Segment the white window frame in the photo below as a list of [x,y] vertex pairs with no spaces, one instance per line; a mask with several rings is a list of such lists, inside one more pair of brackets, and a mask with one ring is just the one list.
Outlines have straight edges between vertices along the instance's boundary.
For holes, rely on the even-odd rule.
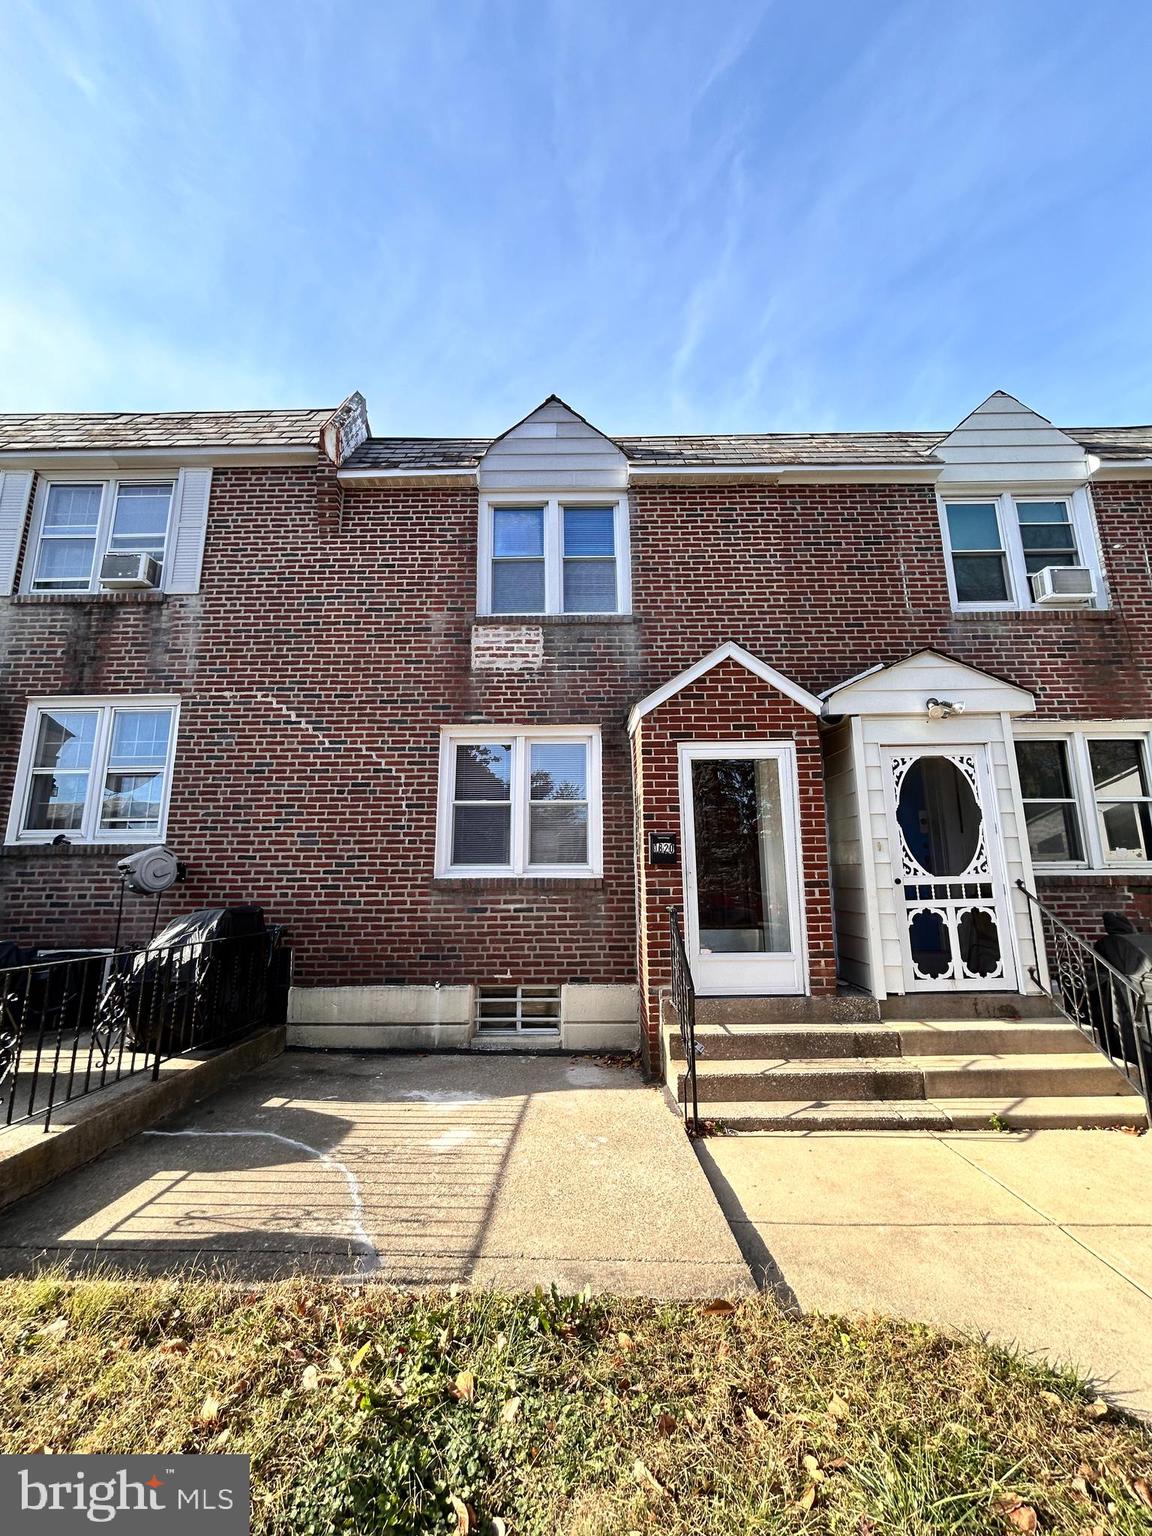
[[[180,713],[180,699],[170,695],[78,695],[39,697],[28,701],[6,834],[6,844],[50,844],[60,835],[75,843],[120,845],[137,843],[147,846],[162,842],[166,834]],[[102,830],[99,826],[101,800],[111,739],[112,716],[115,710],[167,712],[171,717],[158,829],[150,832],[125,829]],[[99,712],[88,782],[88,792],[81,827],[69,831],[23,830],[40,716],[44,711],[81,710]]]
[[[965,485],[954,493],[937,486],[938,512],[951,605],[954,611],[1046,611],[1047,605],[1037,605],[1033,599],[1015,502],[1065,501],[1076,546],[1077,563],[1092,571],[1095,593],[1094,608],[1103,609],[1108,605],[1094,512],[1088,488],[1021,487],[980,493]],[[1008,599],[1000,601],[962,601],[958,598],[947,512],[947,505],[994,503],[1006,569]]]
[[[631,613],[629,512],[627,496],[616,490],[601,492],[586,488],[560,493],[523,490],[481,496],[479,512],[477,614],[512,619],[538,619],[545,616],[597,618]],[[504,507],[544,507],[545,607],[534,612],[492,614],[493,512]],[[563,509],[610,507],[614,508],[614,537],[616,572],[616,607],[611,610],[564,610],[563,603]]]
[[[38,477],[30,532],[21,575],[20,592],[27,595],[77,597],[101,593],[100,571],[111,540],[118,491],[121,485],[171,483],[172,487],[165,533],[160,589],[166,587],[172,550],[175,515],[181,492],[181,474],[178,470],[159,468],[153,471],[132,471],[109,477],[106,473],[74,471],[45,473]],[[39,557],[43,524],[50,488],[55,485],[100,485],[101,501],[98,516],[92,570],[87,588],[36,587],[34,583]]]
[[[441,728],[435,875],[447,878],[533,878],[596,879],[602,877],[603,861],[602,751],[599,726],[505,726],[490,724]],[[528,833],[530,813],[529,776],[530,744],[538,742],[585,745],[587,749],[588,858],[585,864],[532,865],[528,861]],[[476,742],[498,742],[512,744],[510,797],[511,817],[510,859],[508,864],[454,865],[452,857],[456,746]]]
[[[1061,742],[1065,744],[1085,858],[1078,861],[1044,862],[1032,859],[1034,871],[1042,876],[1129,873],[1143,874],[1152,873],[1152,862],[1109,858],[1105,850],[1088,746],[1090,741],[1105,739],[1136,740],[1143,742],[1145,776],[1152,792],[1152,721],[1081,723],[1070,725],[1018,720],[1013,723],[1013,740]],[[1027,840],[1027,829],[1022,817],[1022,834]]]

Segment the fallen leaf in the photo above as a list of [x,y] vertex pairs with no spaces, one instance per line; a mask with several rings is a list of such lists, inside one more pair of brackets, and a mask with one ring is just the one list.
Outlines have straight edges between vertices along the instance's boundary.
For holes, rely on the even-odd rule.
[[301,1385],[304,1391],[315,1391],[319,1385],[319,1372],[315,1364],[309,1364],[303,1371],[301,1379]]
[[1152,1508],[1152,1490],[1146,1478],[1138,1477],[1131,1483],[1132,1490],[1137,1499],[1147,1507]]
[[40,1337],[45,1339],[58,1340],[68,1332],[69,1326],[68,1319],[62,1316],[57,1318],[38,1331]]
[[658,1417],[657,1424],[657,1429],[658,1433],[664,1436],[669,1436],[673,1434],[678,1427],[677,1419],[666,1412],[661,1412]]
[[458,1400],[471,1401],[475,1398],[476,1381],[473,1373],[465,1370],[458,1373],[454,1381],[453,1394]]
[[518,1414],[521,1406],[521,1398],[517,1396],[507,1399],[502,1408],[500,1414],[501,1421],[508,1423],[514,1421]]
[[1034,1533],[1039,1529],[1035,1510],[1015,1494],[1007,1492],[997,1496],[995,1501],[1009,1524],[1016,1530],[1026,1533]]
[[219,1400],[209,1392],[204,1399],[200,1409],[199,1422],[206,1424],[213,1424],[219,1422],[221,1415],[221,1406]]
[[502,1352],[507,1346],[507,1337],[505,1333],[501,1332],[497,1336],[495,1342],[495,1351]]
[[1063,1399],[1059,1395],[1049,1390],[1042,1390],[1039,1394],[1042,1400],[1054,1406],[1061,1406]]
[[827,1463],[825,1471],[840,1470],[845,1468],[849,1465],[847,1457],[840,1456]]
[[733,1313],[736,1309],[732,1302],[722,1298],[718,1298],[705,1303],[703,1310],[706,1315],[725,1315]]
[[812,1481],[817,1482],[823,1480],[824,1475],[821,1469],[817,1458],[813,1455],[809,1453],[804,1455],[802,1459],[802,1465]]
[[455,1518],[455,1529],[459,1536],[468,1536],[471,1524],[469,1513],[467,1505],[454,1494],[450,1494],[449,1499]]
[[617,1343],[622,1351],[627,1352],[635,1348],[635,1343],[631,1336],[624,1332],[617,1333]]
[[833,1394],[827,1406],[827,1411],[834,1419],[841,1420],[847,1418],[850,1412],[848,1404],[837,1394]]
[[167,1355],[182,1355],[188,1352],[189,1346],[186,1341],[179,1339],[171,1339],[163,1342],[159,1347],[159,1353]]
[[230,1440],[232,1431],[227,1427],[217,1434],[210,1443],[212,1448],[216,1450],[223,1446]]
[[1099,1419],[1107,1416],[1110,1411],[1109,1404],[1100,1398],[1096,1398],[1085,1410],[1090,1417]]
[[662,1497],[666,1491],[663,1486],[651,1472],[643,1461],[638,1458],[634,1461],[632,1470],[634,1479],[641,1485],[657,1496]]
[[810,1511],[815,1501],[817,1492],[815,1483],[810,1483],[805,1490],[804,1494],[798,1499],[793,1507],[804,1512]]
[[1006,1512],[1007,1520],[1015,1529],[1025,1533],[1035,1533],[1038,1529],[1038,1523],[1036,1513],[1032,1507],[1025,1504],[1021,1504]]

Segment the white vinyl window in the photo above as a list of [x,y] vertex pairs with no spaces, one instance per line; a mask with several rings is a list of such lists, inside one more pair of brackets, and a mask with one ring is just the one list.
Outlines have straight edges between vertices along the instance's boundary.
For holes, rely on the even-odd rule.
[[566,497],[484,498],[481,507],[480,562],[478,605],[480,613],[517,615],[623,613],[630,609],[627,506],[624,498],[574,494]]
[[29,592],[87,593],[100,590],[100,569],[105,553],[143,553],[151,555],[162,569],[166,555],[175,482],[171,477],[104,480],[46,480],[39,489],[31,543],[25,566],[24,589]]
[[1047,567],[1084,566],[1093,573],[1096,606],[1103,604],[1103,588],[1090,503],[1085,489],[1064,495],[1006,493],[980,496],[941,496],[940,507],[953,606],[959,609],[1027,609],[1035,606],[1031,577]]
[[173,764],[178,709],[174,700],[138,699],[94,699],[82,697],[40,701],[28,706],[7,841],[49,842],[59,836],[78,842],[154,842],[164,836]]
[[598,730],[561,728],[511,729],[472,727],[444,732],[441,747],[437,872],[442,875],[489,876],[529,874],[586,877],[601,873],[600,740]]
[[1065,734],[1025,734],[1017,727],[1016,758],[1030,848],[1034,863],[1040,868],[1113,870],[1119,867],[1152,866],[1152,736],[1145,730],[1125,732],[1115,727],[1074,729]]

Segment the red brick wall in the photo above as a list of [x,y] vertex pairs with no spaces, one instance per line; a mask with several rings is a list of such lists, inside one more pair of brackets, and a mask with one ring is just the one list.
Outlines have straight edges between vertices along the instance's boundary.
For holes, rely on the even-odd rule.
[[[680,742],[789,740],[795,743],[810,987],[814,994],[836,991],[821,747],[816,716],[736,663],[726,659],[645,716],[637,728],[634,754],[643,791],[638,844],[644,858],[649,833],[675,831],[681,827],[678,750]],[[646,939],[641,940],[641,990],[646,1052],[651,1060],[658,1060],[659,993],[669,985],[668,908],[684,906],[683,869],[645,864],[642,876],[641,912],[646,916]]]
[[[628,748],[623,718],[634,696],[634,625],[592,622],[550,630],[546,665],[534,674],[469,673],[469,646],[475,587],[475,496],[466,491],[407,490],[341,495],[332,476],[306,469],[237,469],[215,473],[201,593],[193,597],[30,598],[0,602],[0,808],[7,812],[26,700],[32,694],[170,692],[182,697],[182,711],[167,841],[189,865],[189,882],[165,898],[168,913],[234,900],[257,900],[293,933],[300,982],[458,981],[629,982],[635,977]],[[604,880],[433,882],[439,728],[480,718],[500,722],[604,724]],[[108,943],[114,921],[117,850],[21,848],[0,853],[0,935],[24,942]],[[147,935],[153,904],[129,897],[127,934]]]
[[[1040,714],[1059,718],[1152,715],[1148,668],[1149,582],[1142,552],[1152,533],[1152,486],[1115,483],[1094,490],[1116,608],[1096,615],[1042,613],[989,618],[951,615],[931,487],[641,487],[632,492],[634,619],[545,622],[545,663],[535,671],[471,673],[469,645],[475,598],[476,493],[467,489],[340,489],[328,467],[216,471],[201,593],[192,597],[0,599],[0,810],[7,811],[26,698],[73,692],[176,692],[183,704],[168,840],[189,865],[190,883],[169,895],[168,912],[229,900],[258,900],[294,933],[301,982],[634,980],[636,971],[631,779],[625,721],[631,705],[722,642],[733,639],[813,691],[930,644],[1037,691]],[[599,723],[604,737],[605,874],[602,882],[433,882],[437,738],[443,724]],[[114,851],[6,849],[0,855],[0,937],[63,942],[107,941],[114,915]],[[128,912],[137,933],[150,927],[150,903],[133,899]],[[809,919],[814,953],[825,942],[815,905]]]

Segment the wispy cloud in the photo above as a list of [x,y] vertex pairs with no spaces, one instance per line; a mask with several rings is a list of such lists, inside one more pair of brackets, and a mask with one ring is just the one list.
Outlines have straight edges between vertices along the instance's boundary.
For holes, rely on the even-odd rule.
[[1152,231],[1146,144],[1152,113],[1144,76],[1152,13],[1111,0],[1086,13],[1076,0],[979,1],[956,10],[910,0],[877,9],[839,0],[815,10],[773,0],[621,8],[604,0],[512,0],[349,9],[333,0],[280,0],[274,10],[227,0],[1,0],[0,141],[5,143],[7,235],[0,243],[0,406],[78,408],[326,402],[363,387],[378,431],[498,431],[553,388],[614,431],[949,424],[994,386],[1012,388],[1055,417],[1147,417],[1152,324],[1146,251]]

